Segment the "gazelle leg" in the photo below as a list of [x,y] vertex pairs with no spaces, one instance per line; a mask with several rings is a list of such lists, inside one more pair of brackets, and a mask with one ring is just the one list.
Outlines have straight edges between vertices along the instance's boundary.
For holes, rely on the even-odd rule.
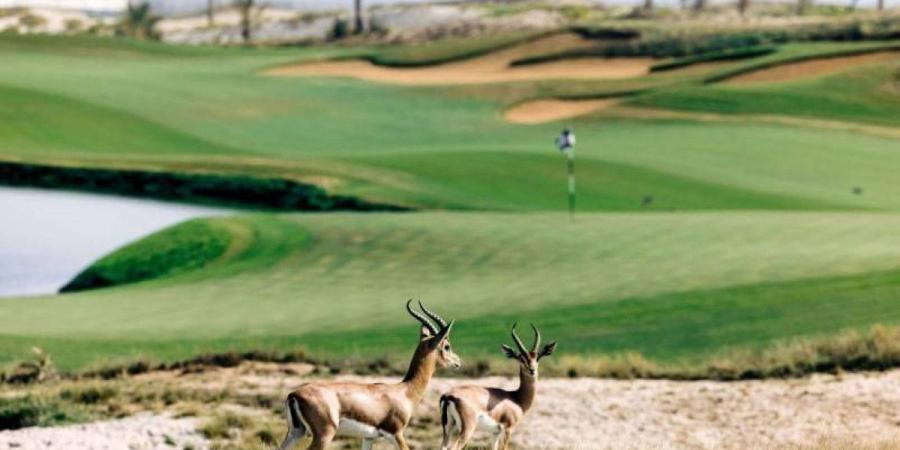
[[463,423],[460,430],[457,440],[453,448],[455,450],[460,450],[464,449],[473,436],[476,429],[475,424],[471,424]]
[[363,439],[362,442],[362,450],[372,450],[373,445],[375,440],[371,439]]
[[512,430],[508,427],[504,427],[503,432],[503,439],[502,450],[508,450],[509,448],[511,437]]
[[300,430],[295,428],[288,429],[288,431],[279,449],[280,450],[290,450],[294,448],[299,441],[303,438],[304,434]]
[[451,450],[453,447],[450,446],[451,436],[454,432],[452,423],[448,423],[447,425],[443,427],[442,433],[442,437],[441,450]]
[[500,426],[501,428],[497,430],[494,436],[492,443],[492,450],[499,450],[501,447],[501,442],[503,442],[505,434],[505,427]]
[[409,450],[409,447],[407,443],[403,434],[403,431],[401,430],[394,435],[394,440],[396,445],[399,450]]
[[321,433],[314,433],[312,442],[307,448],[307,450],[323,450],[331,443],[334,438],[336,434],[336,429],[332,426],[328,426],[322,430]]

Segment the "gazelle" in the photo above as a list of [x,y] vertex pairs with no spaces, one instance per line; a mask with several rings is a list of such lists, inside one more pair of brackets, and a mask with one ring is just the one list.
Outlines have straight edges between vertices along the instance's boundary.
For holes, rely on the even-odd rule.
[[461,360],[451,349],[449,334],[455,321],[446,322],[436,314],[430,311],[419,300],[419,307],[435,324],[410,306],[411,300],[406,303],[407,312],[421,323],[419,342],[405,376],[398,384],[341,382],[316,382],[305,384],[287,395],[285,410],[288,421],[288,431],[280,449],[285,450],[293,448],[297,442],[309,434],[313,439],[307,450],[322,450],[338,435],[362,438],[362,450],[370,450],[377,439],[386,439],[402,450],[409,450],[403,433],[410,420],[415,408],[421,401],[433,374],[438,366],[461,367]]
[[[539,360],[553,353],[556,347],[556,342],[552,342],[539,350],[542,335],[533,324],[534,340],[531,350],[527,350],[516,332],[516,325],[512,326],[511,336],[518,348],[517,352],[505,344],[501,348],[507,357],[518,361],[520,365],[520,383],[518,389],[513,391],[475,386],[459,386],[444,394],[440,400],[441,421],[443,432],[442,450],[458,450],[464,448],[476,430],[488,431],[493,434],[492,449],[508,449],[511,434],[533,403],[535,397]],[[455,439],[450,435],[455,433]]]

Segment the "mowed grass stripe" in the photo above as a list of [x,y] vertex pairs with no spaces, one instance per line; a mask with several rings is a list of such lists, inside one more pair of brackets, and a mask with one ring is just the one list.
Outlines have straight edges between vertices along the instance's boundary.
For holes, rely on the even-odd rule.
[[[873,323],[900,324],[900,310],[895,300],[900,293],[900,272],[893,271],[823,279],[811,279],[663,295],[572,307],[553,307],[520,313],[500,313],[467,318],[458,322],[453,339],[455,347],[468,361],[499,356],[498,345],[507,339],[509,326],[514,322],[539,324],[546,338],[560,340],[567,355],[607,355],[633,351],[658,361],[701,361],[733,351],[745,351],[764,347],[774,341],[827,335],[848,329],[863,330]],[[320,358],[368,360],[383,357],[395,362],[404,360],[415,337],[415,324],[407,324],[384,327],[356,327],[341,331],[301,331],[292,335],[245,336],[238,333],[211,339],[172,339],[136,340],[126,336],[118,339],[0,336],[1,363],[25,354],[35,344],[53,352],[55,361],[65,370],[75,370],[143,359],[169,362],[208,352],[264,350],[282,352],[303,348]],[[402,308],[402,302],[394,302],[384,307]],[[361,321],[354,316],[347,321]]]
[[[489,324],[491,317],[572,321],[571,340],[583,334],[589,339],[577,351],[602,352],[631,346],[660,357],[687,355],[664,345],[655,353],[637,344],[673,333],[688,333],[683,348],[714,350],[726,345],[752,345],[779,336],[805,334],[893,319],[893,277],[883,290],[864,274],[896,270],[900,264],[900,216],[890,214],[774,213],[584,214],[571,226],[563,214],[425,213],[401,215],[326,214],[322,215],[248,216],[213,221],[235,221],[251,230],[252,243],[226,262],[218,261],[212,268],[127,286],[62,296],[0,301],[0,315],[10,342],[81,341],[143,348],[148,354],[173,355],[177,348],[196,349],[218,342],[245,348],[257,342],[305,342],[337,355],[353,351],[350,343],[329,346],[313,338],[319,334],[378,333],[408,324],[401,307],[405,298],[423,298],[440,311],[466,322]],[[607,332],[617,334],[617,324],[622,325],[622,336],[607,339]],[[857,297],[872,307],[855,308]],[[829,279],[851,279],[845,286]],[[690,336],[691,326],[704,326]],[[837,309],[841,302],[848,302],[845,310]]]

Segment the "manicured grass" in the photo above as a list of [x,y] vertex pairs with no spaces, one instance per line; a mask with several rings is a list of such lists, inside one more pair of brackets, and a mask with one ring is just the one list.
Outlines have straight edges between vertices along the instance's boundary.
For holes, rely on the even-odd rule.
[[[551,143],[559,125],[515,126],[504,123],[497,109],[502,102],[470,97],[447,96],[441,89],[413,89],[334,79],[274,79],[253,74],[257,68],[317,52],[311,49],[251,53],[209,49],[200,57],[113,58],[104,54],[5,52],[0,81],[7,102],[0,107],[11,119],[0,127],[0,147],[5,157],[29,160],[176,170],[217,170],[318,181],[324,177],[332,191],[390,203],[429,207],[529,210],[561,209],[562,164]],[[889,164],[897,158],[893,141],[844,132],[800,129],[771,125],[576,120],[584,144],[579,155],[583,209],[636,210],[647,195],[655,200],[649,209],[898,208],[900,200]],[[853,185],[866,188],[863,197],[850,194]],[[803,169],[811,159],[817,161],[816,173]],[[94,123],[104,123],[100,136]]]
[[210,220],[194,220],[161,231],[123,248],[116,252],[98,260],[63,287],[62,292],[85,290],[132,283],[165,277],[169,277],[206,267],[213,263],[225,253],[231,240],[231,234],[222,221]]
[[[757,346],[774,339],[824,333],[878,322],[893,323],[900,319],[896,302],[900,215],[886,214],[810,213],[732,213],[584,214],[571,226],[561,214],[422,213],[418,214],[380,214],[264,215],[211,219],[210,225],[232,232],[230,249],[209,268],[124,286],[54,297],[0,301],[0,318],[7,324],[0,342],[5,360],[23,355],[31,345],[43,345],[63,368],[71,369],[139,355],[166,360],[185,358],[201,351],[232,349],[287,349],[302,345],[319,356],[405,355],[416,329],[402,309],[406,298],[422,298],[443,315],[459,319],[457,347],[473,356],[492,352],[513,320],[534,320],[566,345],[567,352],[587,354],[632,350],[663,359],[699,357],[736,346]],[[126,274],[135,260],[130,246],[99,265]],[[147,238],[158,242],[165,234]],[[178,226],[167,233],[181,234]]]
[[[460,319],[454,341],[461,352],[475,358],[495,351],[513,320],[536,320],[569,353],[589,355],[633,350],[660,360],[695,359],[736,348],[755,348],[775,340],[900,322],[897,299],[900,264],[900,186],[895,182],[900,160],[896,140],[848,131],[757,123],[582,118],[571,121],[578,134],[579,217],[571,226],[565,216],[565,163],[551,142],[563,123],[519,127],[503,122],[501,108],[517,98],[564,93],[581,95],[606,89],[650,89],[635,100],[639,105],[729,113],[801,115],[894,126],[899,113],[888,64],[809,81],[748,87],[701,84],[719,68],[693,74],[655,74],[639,79],[604,83],[552,82],[447,89],[397,87],[343,79],[263,77],[260,69],[297,60],[365,54],[372,49],[318,48],[270,50],[178,48],[132,42],[3,37],[0,45],[0,158],[39,162],[248,175],[319,183],[330,191],[382,202],[456,211],[407,214],[252,215],[191,222],[152,236],[103,259],[86,272],[123,286],[59,296],[0,301],[0,362],[20,359],[33,344],[45,347],[65,370],[142,357],[165,360],[183,359],[204,351],[307,348],[316,356],[405,358],[417,329],[401,308],[405,299],[421,297],[442,314]],[[766,56],[727,64],[726,69],[843,48],[845,44],[789,44]],[[450,58],[483,44],[397,52],[398,62]]]
[[[723,113],[793,115],[897,126],[900,122],[900,93],[891,86],[895,83],[894,74],[900,64],[900,55],[892,62],[845,69],[835,74],[781,83],[760,83],[744,85],[719,84],[708,86],[687,85],[665,90],[657,90],[632,101],[635,105],[695,111],[709,111]],[[794,44],[782,47],[775,53],[724,69],[707,78],[716,81],[762,68],[827,56],[859,54],[884,49],[898,49],[898,43],[838,44]]]

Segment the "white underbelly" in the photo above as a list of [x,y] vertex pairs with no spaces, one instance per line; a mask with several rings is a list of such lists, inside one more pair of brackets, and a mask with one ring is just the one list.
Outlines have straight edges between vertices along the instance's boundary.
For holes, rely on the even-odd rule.
[[359,438],[377,438],[385,436],[387,433],[371,425],[366,424],[352,419],[340,418],[337,435]]
[[477,420],[477,424],[476,429],[482,431],[487,431],[495,433],[500,431],[502,426],[497,422],[486,413],[478,413]]

